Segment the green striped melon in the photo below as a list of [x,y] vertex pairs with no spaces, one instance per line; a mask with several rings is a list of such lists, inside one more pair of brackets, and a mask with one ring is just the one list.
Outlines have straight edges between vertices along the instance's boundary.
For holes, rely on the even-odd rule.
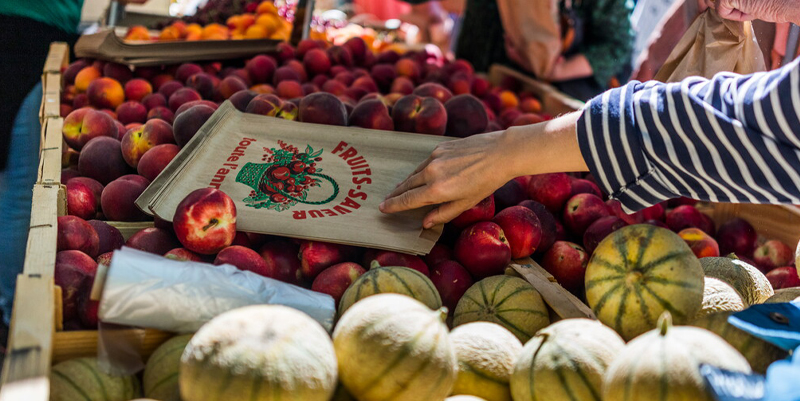
[[609,367],[603,380],[603,400],[626,401],[652,400],[669,401],[714,401],[714,397],[707,391],[705,382],[700,373],[700,365],[704,363],[735,372],[751,373],[751,369],[746,359],[735,349],[716,334],[701,328],[686,326],[672,327],[669,313],[665,312],[659,320],[657,328],[631,340]]
[[279,305],[256,305],[235,309],[219,315],[200,328],[187,345],[181,359],[179,378],[180,391],[183,401],[217,401],[240,400],[276,401],[329,401],[333,394],[337,383],[337,363],[331,340],[326,331],[314,320],[298,310]]
[[734,313],[727,311],[707,315],[693,322],[692,326],[700,327],[710,331],[718,335],[739,351],[748,361],[752,369],[759,373],[765,373],[768,366],[773,362],[777,360],[783,359],[788,355],[785,351],[744,331],[743,331],[728,323],[728,317]]
[[725,311],[735,312],[744,310],[745,306],[738,292],[726,283],[718,279],[711,277],[704,277],[704,294],[701,309],[695,317],[697,319],[710,314]]
[[333,333],[333,341],[339,366],[340,380],[350,394],[360,401],[440,401],[449,395],[457,374],[457,362],[455,352],[447,328],[444,323],[447,314],[445,307],[433,312],[428,306],[405,295],[387,293],[368,297],[349,308],[340,319]]
[[52,367],[50,375],[50,401],[127,401],[140,396],[141,389],[140,384],[136,376],[111,376],[100,370],[96,358],[78,358],[62,362]]
[[800,287],[790,287],[792,288],[787,288],[775,290],[774,295],[767,299],[764,303],[781,303],[792,302],[800,298]]
[[609,366],[626,345],[615,331],[597,321],[582,318],[561,320],[538,332],[524,347],[516,362],[510,382],[513,400],[518,401],[541,400],[554,401],[601,401],[603,375]]
[[185,348],[193,335],[190,334],[173,337],[157,348],[147,361],[143,376],[143,380],[144,396],[163,401],[181,401],[178,382],[178,377],[180,364],[180,360]]
[[628,226],[614,232],[608,236],[598,245],[588,263],[585,276],[586,300],[600,321],[617,331],[625,340],[629,340],[655,327],[659,316],[665,311],[669,311],[678,324],[685,324],[692,320],[701,308],[704,287],[703,270],[693,252],[682,238],[670,230],[646,224]]
[[383,293],[395,293],[409,296],[421,302],[430,308],[436,310],[442,307],[442,301],[440,295],[431,280],[422,273],[416,270],[400,266],[382,267],[374,262],[370,270],[358,277],[347,289],[341,299],[338,311],[340,316],[358,301],[370,296]]
[[452,331],[450,337],[453,343],[458,361],[458,375],[451,394],[477,396],[489,401],[511,401],[511,394],[509,386],[509,381],[516,358],[522,349],[522,344],[513,334],[503,327],[497,324],[489,322],[473,322],[459,326]]
[[523,343],[530,339],[537,331],[547,326],[550,322],[547,308],[541,296],[527,281],[516,277],[500,275],[486,278],[474,284],[467,290],[458,303],[454,314],[453,325],[458,326],[471,322],[484,321],[496,323],[506,328]]
[[445,401],[488,401],[481,398],[469,395],[455,395],[457,396],[452,396],[445,399]]
[[717,278],[727,283],[739,293],[745,303],[745,307],[755,304],[763,303],[774,294],[774,290],[765,275],[755,267],[739,259],[728,257],[707,257],[700,259],[700,263],[704,271],[706,276]]

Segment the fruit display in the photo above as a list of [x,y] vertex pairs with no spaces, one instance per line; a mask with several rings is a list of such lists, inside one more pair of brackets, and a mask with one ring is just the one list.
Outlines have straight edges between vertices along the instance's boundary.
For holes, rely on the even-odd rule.
[[518,339],[506,329],[496,324],[488,322],[474,322],[459,326],[452,331],[450,337],[454,346],[458,364],[458,375],[451,394],[471,395],[477,396],[488,401],[511,401],[509,382],[515,361],[522,350],[522,345]]
[[710,258],[701,258],[700,261],[706,276],[716,278],[728,284],[736,290],[741,296],[745,306],[756,304],[763,303],[774,294],[774,290],[768,279],[763,273],[747,262],[735,258],[727,257],[714,257]]
[[191,334],[186,334],[173,337],[157,348],[149,358],[145,367],[142,380],[144,396],[150,398],[163,401],[181,401],[179,387],[179,370],[181,357],[192,336]]
[[419,301],[434,310],[442,307],[442,301],[438,292],[428,276],[416,270],[401,266],[388,266],[382,267],[376,260],[369,270],[354,281],[344,293],[339,303],[338,312],[341,317],[353,304],[369,296],[386,293],[393,293],[406,295]]
[[98,365],[98,360],[94,358],[76,358],[58,364],[52,367],[50,375],[50,401],[68,401],[81,400],[98,401],[102,400],[109,401],[128,401],[136,397],[140,392],[140,383],[136,376],[113,376],[102,371]]
[[694,319],[699,319],[707,315],[725,311],[737,312],[745,309],[744,303],[738,292],[726,283],[718,279],[707,276],[704,279],[704,290],[701,308]]

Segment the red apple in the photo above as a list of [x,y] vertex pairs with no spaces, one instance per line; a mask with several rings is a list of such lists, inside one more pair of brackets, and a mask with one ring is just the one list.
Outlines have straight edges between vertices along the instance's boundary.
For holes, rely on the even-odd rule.
[[215,265],[229,264],[234,266],[241,270],[249,271],[262,276],[267,276],[267,265],[265,261],[258,252],[242,246],[236,245],[232,245],[222,250],[218,253],[214,262]]
[[99,198],[100,194],[96,194],[89,186],[82,182],[74,181],[78,178],[85,178],[83,177],[76,177],[67,182],[66,189],[67,211],[69,215],[75,216],[86,220],[94,218],[97,214],[99,207]]
[[585,193],[580,193],[569,199],[563,211],[563,222],[566,228],[574,235],[578,237],[582,237],[587,228],[597,219],[612,215],[604,201],[599,197],[593,194]]
[[474,282],[469,272],[462,265],[455,261],[451,260],[446,260],[435,265],[431,272],[431,280],[442,298],[443,305],[447,307],[452,315],[458,302],[467,290]]
[[678,232],[686,228],[692,228],[690,227],[700,228],[704,223],[704,219],[701,212],[698,211],[694,206],[686,205],[681,205],[670,211],[666,216],[666,223],[669,228],[675,232]]
[[379,251],[372,260],[376,262],[381,266],[400,266],[410,268],[418,271],[428,276],[430,275],[430,270],[426,263],[418,256],[390,251]]
[[531,210],[536,214],[540,224],[542,236],[536,251],[537,254],[543,254],[556,241],[557,229],[557,222],[553,214],[549,212],[545,206],[538,202],[531,200],[526,200],[518,204]]
[[173,234],[166,230],[153,227],[149,227],[141,230],[137,232],[128,239],[125,244],[128,247],[159,255],[163,255],[180,245]]
[[436,243],[431,250],[426,256],[425,254],[424,260],[427,266],[434,266],[443,261],[453,259],[453,252],[451,248],[441,243]]
[[321,272],[329,267],[346,261],[353,250],[344,245],[315,241],[304,241],[300,246],[299,255],[301,263],[301,271],[305,279],[311,281]]
[[169,259],[183,261],[191,261],[202,262],[203,258],[199,255],[187,249],[183,248],[176,248],[171,250],[164,254],[164,258],[165,257]]
[[337,306],[347,288],[360,276],[366,272],[364,268],[356,263],[350,262],[343,262],[329,267],[317,275],[312,284],[311,289],[314,291],[327,294],[334,298]]
[[552,213],[559,214],[563,206],[570,197],[572,192],[572,187],[569,177],[564,173],[554,173],[552,174],[544,174],[532,176],[529,181],[528,194],[531,199],[543,204]]
[[494,275],[503,274],[505,268],[511,260],[511,249],[502,229],[498,224],[491,222],[478,222],[464,230],[456,242],[454,253],[457,261],[463,265],[475,278],[479,279]]
[[63,321],[74,319],[78,316],[78,305],[82,297],[87,297],[92,283],[97,270],[97,264],[93,259],[81,251],[73,250],[65,250],[57,253],[55,262],[54,279],[55,284],[61,287],[62,291],[62,305]]
[[218,252],[231,244],[236,234],[236,208],[231,198],[222,191],[211,188],[201,188],[190,193],[179,203],[173,219],[173,227],[178,239],[184,247],[196,253],[210,255]]
[[583,238],[583,244],[586,251],[590,254],[592,254],[600,242],[613,232],[628,225],[624,220],[616,216],[606,216],[598,219],[589,226],[584,233]]
[[120,249],[125,242],[124,238],[119,229],[110,225],[103,221],[97,220],[90,220],[86,222],[92,226],[97,233],[99,238],[99,248],[98,253],[101,254],[109,253],[117,249]]
[[542,266],[566,289],[572,292],[580,291],[584,285],[585,272],[589,257],[585,250],[580,245],[565,241],[557,241],[553,245],[545,254],[542,259]]
[[92,226],[79,217],[66,215],[68,216],[60,216],[56,219],[58,224],[57,231],[57,251],[74,250],[80,251],[87,254],[91,258],[97,257],[99,253],[99,236]]
[[768,271],[783,266],[789,266],[793,264],[794,254],[791,248],[784,243],[778,240],[769,240],[762,245],[756,248],[753,254],[753,259],[757,266],[763,271]]
[[791,266],[782,267],[776,268],[766,273],[766,276],[774,290],[800,286],[800,278],[796,269]]
[[571,193],[573,196],[582,193],[587,193],[596,195],[598,197],[602,198],[602,193],[599,187],[594,183],[588,180],[582,179],[574,179],[571,183],[572,192]]
[[297,254],[299,250],[297,245],[290,241],[285,239],[276,239],[268,242],[261,247],[259,252],[261,256],[267,264],[267,274],[264,276],[288,283],[298,285],[302,282],[301,264]]
[[733,253],[740,257],[744,257],[751,258],[757,243],[757,234],[754,228],[746,220],[739,218],[735,218],[721,225],[717,232],[716,238],[720,247],[720,251],[722,255]]
[[542,233],[541,225],[537,216],[533,211],[523,206],[512,206],[503,210],[494,217],[492,221],[500,226],[505,234],[511,250],[511,255],[513,259],[517,259],[527,257],[531,255],[535,252],[541,241]]
[[494,195],[490,195],[471,208],[463,212],[450,222],[453,226],[462,229],[475,223],[481,221],[487,221],[491,220],[495,213]]

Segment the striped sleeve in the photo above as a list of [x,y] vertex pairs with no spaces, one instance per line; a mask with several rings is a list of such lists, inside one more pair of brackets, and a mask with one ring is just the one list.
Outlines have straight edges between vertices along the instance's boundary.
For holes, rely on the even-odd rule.
[[717,74],[713,79],[691,78],[676,83],[632,82],[622,87],[608,91],[587,103],[578,124],[577,135],[582,155],[599,184],[629,212],[639,210],[670,198],[682,196],[700,200],[740,203],[800,203],[800,59],[778,70],[744,76],[728,73]]

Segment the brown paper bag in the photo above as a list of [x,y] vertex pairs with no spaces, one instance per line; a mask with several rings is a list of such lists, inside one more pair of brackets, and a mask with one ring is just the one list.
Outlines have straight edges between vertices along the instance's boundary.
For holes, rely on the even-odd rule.
[[437,144],[449,138],[435,136],[303,123],[239,112],[226,101],[175,158],[136,201],[138,208],[171,222],[179,202],[194,189],[209,187],[220,189],[232,198],[237,208],[237,229],[243,231],[355,245],[423,255],[429,252],[441,234],[441,226],[424,231],[420,223],[430,207],[389,215],[380,212],[377,207],[387,194],[429,156]]
[[750,22],[739,22],[722,19],[715,10],[709,9],[697,17],[684,35],[654,79],[663,82],[676,82],[691,76],[698,76],[710,78],[719,72],[732,72],[740,74],[748,74],[766,70],[766,65]]
[[560,21],[558,4],[556,0],[539,1],[521,0],[497,0],[502,22],[506,35],[506,46],[512,48],[518,56],[525,59],[519,63],[530,68],[532,73],[538,77],[548,77],[555,62],[562,53],[562,46]]

